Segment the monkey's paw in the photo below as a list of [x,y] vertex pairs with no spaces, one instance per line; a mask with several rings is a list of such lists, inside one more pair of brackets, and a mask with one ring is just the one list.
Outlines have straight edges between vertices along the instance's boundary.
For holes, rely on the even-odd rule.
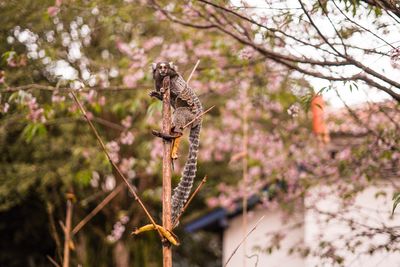
[[150,97],[154,97],[158,99],[162,100],[162,94],[156,91],[151,91],[149,94]]

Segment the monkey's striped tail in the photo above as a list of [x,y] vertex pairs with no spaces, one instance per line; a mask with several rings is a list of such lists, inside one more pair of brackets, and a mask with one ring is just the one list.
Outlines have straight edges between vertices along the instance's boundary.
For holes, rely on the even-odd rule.
[[180,215],[182,213],[182,209],[188,198],[196,175],[197,165],[197,158],[199,147],[199,138],[201,127],[201,121],[197,126],[191,128],[189,136],[189,149],[188,158],[185,164],[180,181],[176,188],[173,190],[172,203],[172,223],[177,224],[176,220]]

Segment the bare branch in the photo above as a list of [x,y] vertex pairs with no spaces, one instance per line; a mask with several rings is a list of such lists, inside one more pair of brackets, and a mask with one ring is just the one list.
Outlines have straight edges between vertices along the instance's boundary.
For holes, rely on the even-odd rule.
[[248,237],[257,227],[262,220],[265,216],[264,214],[256,223],[255,225],[247,234],[238,245],[233,251],[231,255],[229,257],[227,261],[224,265],[224,267],[226,267],[234,255],[243,243]]
[[163,239],[163,235],[162,234],[158,228],[157,225],[142,201],[141,200],[135,190],[129,182],[128,180],[120,170],[117,165],[113,162],[106,148],[104,143],[101,138],[93,124],[87,115],[86,111],[73,91],[71,90],[70,92],[72,96],[79,108],[82,114],[83,114],[96,137],[103,151],[106,155],[109,161],[118,174],[120,176],[127,186],[129,190],[132,194],[143,210],[150,221],[154,226],[157,230],[159,234],[161,239]]
[[125,184],[122,183],[117,187],[106,197],[83,219],[74,227],[72,231],[72,235],[74,235],[80,231],[86,224],[88,222],[101,210],[116,196],[121,192],[124,187]]

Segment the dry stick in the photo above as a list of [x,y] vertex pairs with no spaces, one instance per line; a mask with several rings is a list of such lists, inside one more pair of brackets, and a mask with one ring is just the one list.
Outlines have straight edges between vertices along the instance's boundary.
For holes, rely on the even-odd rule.
[[61,267],[57,262],[48,255],[46,255],[47,259],[55,266],[57,267]]
[[257,227],[262,220],[265,216],[264,214],[256,223],[255,225],[247,234],[238,245],[234,250],[230,256],[229,257],[227,261],[224,265],[224,267],[227,266],[227,265],[231,259],[240,247],[241,245],[247,238]]
[[126,177],[124,176],[120,170],[112,160],[99,134],[91,121],[88,117],[85,110],[82,105],[73,91],[70,91],[71,95],[72,95],[74,100],[77,104],[80,110],[86,119],[88,123],[95,135],[102,148],[108,159],[111,164],[117,172],[118,174],[123,180],[134,197],[134,198],[139,204],[143,210],[150,221],[154,226],[157,230],[161,238],[163,239],[163,236],[153,218],[145,206],[132,186],[128,181]]
[[[172,230],[171,213],[171,181],[172,173],[171,166],[172,168],[171,149],[171,140],[167,140],[163,139],[163,154],[162,177],[162,219],[163,227],[168,230]],[[171,119],[170,96],[170,77],[168,76],[163,79],[163,87],[165,91],[163,95],[162,120],[162,130],[163,134],[170,134],[171,128]],[[171,244],[164,240],[163,245],[163,267],[172,267],[172,251]]]
[[56,247],[57,255],[60,261],[62,261],[61,248],[62,250],[61,242],[58,234],[56,228],[56,226],[53,215],[53,208],[49,203],[47,206],[48,216],[50,227],[50,232],[56,244]]
[[[247,88],[243,88],[244,92],[244,97],[243,122],[243,150],[244,156],[242,159],[243,176],[244,192],[242,203],[243,208],[242,217],[242,233],[244,237],[246,233],[248,225],[247,217],[248,201],[247,203],[248,193],[248,156],[247,158],[248,152],[248,128],[249,130],[248,116],[249,110],[248,105],[248,92]],[[243,267],[246,267],[246,257],[247,252],[246,241],[244,241],[243,248]]]
[[185,129],[187,127],[199,118],[201,117],[215,107],[215,105],[212,106],[205,111],[196,116],[195,118],[185,125],[184,124],[183,129]]
[[204,184],[207,180],[207,174],[202,180],[201,182],[192,194],[182,209],[180,214],[176,220],[173,224],[174,227],[172,228],[175,228],[181,217],[189,205],[192,200],[200,190]]
[[197,68],[200,62],[200,60],[197,60],[197,61],[193,69],[188,78],[186,84],[187,82],[187,87],[189,84],[190,79],[191,81],[192,76]]
[[64,236],[65,236],[64,245],[63,265],[63,267],[69,267],[69,263],[70,253],[69,247],[71,235],[70,234],[71,230],[72,210],[73,208],[72,199],[68,197],[67,202],[66,218]]
[[[36,90],[51,91],[60,91],[58,92],[66,91],[70,91],[71,89],[72,88],[64,87],[52,86],[36,84],[27,84],[29,85],[25,85],[14,87],[8,87],[1,90],[0,89],[0,94],[3,93],[10,93],[18,91],[26,91],[34,89]],[[110,87],[90,87],[80,91],[87,92],[90,90],[101,91],[105,92],[118,91],[123,91],[138,90],[138,88],[136,87],[113,86],[108,86]]]
[[116,188],[98,204],[91,212],[74,227],[72,231],[72,235],[74,235],[79,232],[84,225],[89,221],[101,210],[116,196],[119,194],[124,187],[125,184],[122,183]]

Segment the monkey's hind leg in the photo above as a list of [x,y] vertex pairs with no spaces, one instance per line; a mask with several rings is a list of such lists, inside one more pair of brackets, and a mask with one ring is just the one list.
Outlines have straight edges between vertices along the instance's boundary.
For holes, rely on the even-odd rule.
[[181,141],[181,137],[179,137],[173,140],[173,141],[171,153],[171,158],[174,160],[178,159],[178,154],[179,146]]
[[167,134],[154,130],[152,130],[152,134],[156,136],[164,139],[168,141],[170,141],[180,137],[183,134],[179,133],[175,133]]
[[[175,109],[173,116],[173,123],[172,132],[177,133],[183,134],[184,126],[193,119],[194,116],[189,107],[179,107]],[[174,160],[178,158],[178,152],[181,139],[182,138],[178,138],[174,139],[172,148],[171,153],[171,158]]]

